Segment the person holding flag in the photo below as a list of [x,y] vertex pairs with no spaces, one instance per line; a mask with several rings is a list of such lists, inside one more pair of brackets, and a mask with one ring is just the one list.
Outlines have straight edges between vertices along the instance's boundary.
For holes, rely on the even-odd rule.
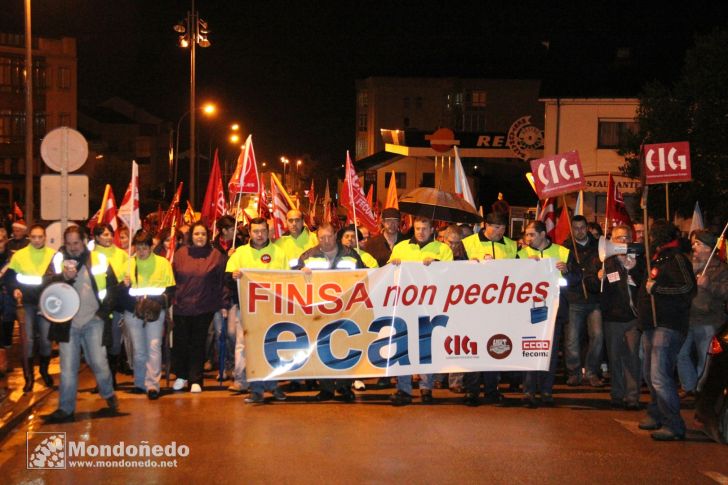
[[381,218],[381,230],[380,234],[367,240],[364,249],[374,257],[380,267],[387,264],[392,252],[393,247],[406,239],[405,235],[400,232],[400,213],[399,209],[392,207],[387,207],[382,211]]

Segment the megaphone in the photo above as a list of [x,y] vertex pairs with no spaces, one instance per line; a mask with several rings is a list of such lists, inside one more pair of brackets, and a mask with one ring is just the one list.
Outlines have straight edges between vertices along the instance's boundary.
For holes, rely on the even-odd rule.
[[72,319],[76,314],[80,307],[80,299],[78,293],[69,283],[59,282],[49,284],[42,292],[39,299],[39,309],[44,318],[53,323],[63,323]]
[[644,251],[643,245],[639,243],[616,243],[606,239],[604,236],[600,236],[598,246],[598,252],[600,261],[604,261],[611,256],[623,254],[632,255],[642,254]]

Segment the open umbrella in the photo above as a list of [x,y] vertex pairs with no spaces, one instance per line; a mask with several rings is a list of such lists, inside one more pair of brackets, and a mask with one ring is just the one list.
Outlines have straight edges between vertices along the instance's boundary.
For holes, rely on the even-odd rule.
[[463,199],[452,193],[442,191],[432,188],[420,187],[406,194],[399,199],[399,207],[401,211],[415,216],[426,217],[435,220],[439,220],[451,222],[477,223],[483,221],[475,208]]

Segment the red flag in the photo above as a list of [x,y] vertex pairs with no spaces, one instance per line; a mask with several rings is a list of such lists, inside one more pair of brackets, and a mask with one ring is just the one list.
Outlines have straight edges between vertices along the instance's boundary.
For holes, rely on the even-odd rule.
[[235,199],[235,194],[241,194],[248,193],[255,194],[260,192],[260,182],[251,134],[248,137],[238,158],[235,170],[228,185],[231,200]]
[[271,195],[273,206],[274,238],[279,238],[285,233],[287,226],[286,216],[288,211],[294,208],[294,207],[287,194],[275,175],[276,174],[271,173]]
[[537,219],[545,223],[547,237],[549,237],[554,243],[556,238],[555,230],[556,222],[556,218],[554,206],[554,198],[547,198],[541,202],[541,208]]
[[312,178],[311,183],[311,185],[308,193],[309,207],[313,208],[316,199],[314,191],[314,181]]
[[167,229],[172,227],[173,223],[175,223],[175,215],[176,217],[180,201],[183,184],[183,182],[180,182],[178,188],[158,229],[158,234]]
[[187,208],[184,215],[184,222],[187,224],[193,224],[198,221],[197,220],[197,216],[189,200],[187,200]]
[[[172,263],[174,259],[174,255],[176,248],[176,231],[178,223],[181,218],[181,213],[179,207],[177,206],[174,211],[171,218],[170,233],[170,243],[169,247],[166,252],[165,257]],[[162,240],[159,244],[163,244]]]
[[631,227],[633,223],[626,209],[623,197],[621,193],[614,182],[612,175],[610,172],[608,182],[606,212],[606,225],[608,228],[623,224]]
[[100,223],[103,224],[107,224],[111,226],[114,232],[118,229],[117,214],[117,208],[114,195],[111,186],[107,184],[105,190],[101,207],[88,222],[87,226],[92,231],[95,226]]
[[368,203],[355,170],[348,151],[347,150],[346,161],[346,176],[341,199],[341,205],[347,207],[349,219],[358,225],[364,226],[374,233],[377,229],[377,224],[376,217],[370,204]]
[[15,221],[23,219],[24,215],[23,212],[16,202],[14,202],[13,205],[13,212]]
[[261,179],[260,190],[258,197],[258,216],[265,219],[271,219],[272,215],[268,205],[268,199],[263,181]]
[[331,223],[332,219],[332,202],[330,194],[329,182],[327,178],[325,192],[323,202],[323,217],[322,221]]
[[570,236],[570,225],[571,223],[568,208],[565,204],[562,208],[560,216],[554,230],[554,238],[556,238],[551,241],[558,244],[563,244]]
[[207,187],[201,211],[201,219],[208,228],[212,227],[216,220],[225,213],[225,199],[224,188],[218,155],[218,151],[216,148],[213,165]]

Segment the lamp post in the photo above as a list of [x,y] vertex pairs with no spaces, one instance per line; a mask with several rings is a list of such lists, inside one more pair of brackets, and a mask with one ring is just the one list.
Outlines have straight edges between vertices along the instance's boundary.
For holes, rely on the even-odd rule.
[[283,165],[283,185],[286,190],[288,190],[286,186],[286,169],[288,164],[291,161],[284,157],[281,157],[281,161]]
[[178,41],[180,47],[185,48],[189,47],[190,51],[190,101],[189,105],[190,127],[190,133],[189,164],[190,168],[189,181],[189,188],[190,202],[194,207],[196,200],[195,165],[196,161],[195,130],[196,115],[195,110],[196,102],[195,98],[196,84],[196,46],[198,45],[203,48],[210,47],[210,42],[206,36],[209,32],[207,23],[203,20],[199,18],[199,14],[195,9],[195,1],[191,0],[191,10],[187,12],[186,18],[174,26],[174,31],[180,34]]
[[298,159],[296,163],[296,178],[294,186],[294,191],[298,191],[300,183],[299,172],[299,167],[303,164],[302,160]]
[[24,4],[25,12],[25,112],[25,166],[25,216],[28,224],[32,223],[34,219],[33,213],[34,209],[33,176],[34,163],[33,150],[33,123],[34,119],[33,106],[33,75],[32,52],[31,11],[31,0],[25,0]]
[[[196,111],[195,109],[185,112],[179,119],[177,125],[175,148],[175,153],[174,160],[175,158],[174,177],[174,187],[177,187],[178,181],[179,150],[179,136],[181,123],[186,116],[190,115]],[[201,107],[197,108],[197,110],[202,110],[207,116],[211,116],[215,114],[217,107],[211,103],[207,103]],[[191,161],[190,169],[194,168]],[[190,186],[190,196],[192,195]]]

